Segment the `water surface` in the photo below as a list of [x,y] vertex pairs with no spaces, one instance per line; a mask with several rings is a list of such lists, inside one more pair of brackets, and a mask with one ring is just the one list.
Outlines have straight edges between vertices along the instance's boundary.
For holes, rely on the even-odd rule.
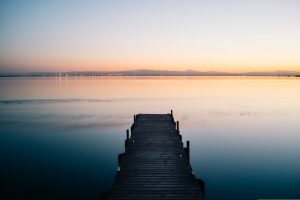
[[240,77],[54,77],[52,78],[0,78],[0,175],[1,193],[2,197],[9,195],[13,199],[99,199],[100,193],[110,189],[117,166],[117,155],[124,150],[125,131],[133,121],[133,115],[139,113],[167,113],[173,108],[176,121],[180,121],[181,132],[184,141],[191,140],[191,163],[196,175],[205,180],[207,200],[228,199],[289,198],[300,198],[300,144],[300,78]]

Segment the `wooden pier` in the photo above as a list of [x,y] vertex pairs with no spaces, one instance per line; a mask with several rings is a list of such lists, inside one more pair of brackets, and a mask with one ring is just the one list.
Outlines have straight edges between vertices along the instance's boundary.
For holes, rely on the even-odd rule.
[[125,152],[119,155],[118,160],[119,166],[114,181],[113,186],[111,191],[103,193],[103,199],[141,199],[150,200],[159,199],[161,200],[182,199],[186,200],[191,199],[204,199],[204,182],[196,178],[192,170],[189,159],[189,140],[184,148],[182,138],[179,131],[179,121],[175,123],[172,110],[170,114],[139,114],[134,116],[134,122],[131,128],[131,136],[128,129],[126,133],[125,148]]

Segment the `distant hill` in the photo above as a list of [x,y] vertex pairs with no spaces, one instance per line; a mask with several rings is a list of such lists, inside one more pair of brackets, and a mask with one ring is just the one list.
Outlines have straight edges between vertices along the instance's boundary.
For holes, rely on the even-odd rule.
[[37,77],[50,76],[48,77],[55,76],[295,76],[300,77],[300,72],[294,71],[284,71],[262,72],[243,72],[239,73],[231,72],[206,71],[202,71],[190,70],[182,71],[160,70],[138,69],[136,70],[110,71],[80,71],[58,72],[39,72],[17,73],[0,73],[0,77]]

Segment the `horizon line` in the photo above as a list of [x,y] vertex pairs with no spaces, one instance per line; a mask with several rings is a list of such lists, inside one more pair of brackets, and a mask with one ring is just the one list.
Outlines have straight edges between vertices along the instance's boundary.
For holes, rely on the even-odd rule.
[[126,70],[104,71],[94,70],[60,71],[62,72],[54,71],[42,71],[20,72],[0,72],[0,77],[31,77],[38,76],[36,77],[43,76],[296,76],[300,76],[300,71],[283,70],[269,71],[254,71],[240,72],[218,71],[202,71],[187,69],[189,70],[163,70],[141,69],[137,69],[133,70]]

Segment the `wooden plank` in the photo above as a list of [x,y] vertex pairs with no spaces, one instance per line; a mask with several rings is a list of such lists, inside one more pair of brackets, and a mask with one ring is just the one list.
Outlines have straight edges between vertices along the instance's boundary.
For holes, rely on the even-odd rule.
[[204,199],[204,182],[193,175],[191,166],[189,160],[189,141],[184,149],[179,132],[179,122],[175,123],[171,110],[171,114],[139,114],[134,116],[134,123],[131,128],[131,136],[127,130],[125,145],[125,153],[119,155],[119,169],[115,177],[112,190],[103,194],[103,199],[154,199]]

